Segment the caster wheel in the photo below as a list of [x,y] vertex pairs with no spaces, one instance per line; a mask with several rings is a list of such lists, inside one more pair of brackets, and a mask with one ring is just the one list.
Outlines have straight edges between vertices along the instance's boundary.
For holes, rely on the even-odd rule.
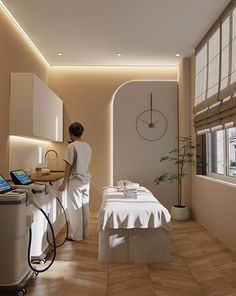
[[17,295],[20,296],[24,296],[27,292],[28,291],[24,288],[23,288],[19,290],[18,289]]

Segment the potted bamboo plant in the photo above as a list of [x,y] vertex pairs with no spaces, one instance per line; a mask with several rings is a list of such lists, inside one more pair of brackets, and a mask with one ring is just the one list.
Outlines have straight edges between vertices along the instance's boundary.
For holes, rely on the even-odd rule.
[[169,161],[174,163],[177,167],[177,173],[165,173],[155,179],[154,184],[159,185],[164,182],[171,182],[178,181],[178,204],[171,207],[171,215],[173,219],[178,220],[189,220],[189,208],[185,205],[182,204],[182,184],[183,178],[189,174],[191,167],[196,165],[196,159],[198,156],[194,154],[195,147],[191,137],[180,137],[178,140],[179,144],[178,148],[170,151],[168,156],[161,157],[160,162]]

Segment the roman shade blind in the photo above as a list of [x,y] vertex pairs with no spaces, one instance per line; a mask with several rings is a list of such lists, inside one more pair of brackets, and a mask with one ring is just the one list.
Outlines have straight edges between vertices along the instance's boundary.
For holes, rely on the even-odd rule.
[[195,58],[196,63],[195,72],[195,101],[193,111],[195,115],[194,122],[195,130],[202,133],[222,128],[236,121],[236,0],[233,0],[219,18],[196,49]]

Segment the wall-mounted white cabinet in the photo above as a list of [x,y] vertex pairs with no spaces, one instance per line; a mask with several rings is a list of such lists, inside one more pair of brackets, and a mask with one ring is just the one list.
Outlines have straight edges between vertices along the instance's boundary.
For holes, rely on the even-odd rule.
[[47,85],[43,82],[33,73],[11,73],[11,82],[10,105],[10,135],[14,135],[41,139],[45,140],[63,142],[63,101],[54,93],[49,89]]

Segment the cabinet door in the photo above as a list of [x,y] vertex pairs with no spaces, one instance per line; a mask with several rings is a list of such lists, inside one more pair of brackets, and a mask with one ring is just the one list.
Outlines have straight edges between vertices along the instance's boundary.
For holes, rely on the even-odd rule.
[[52,94],[52,104],[53,112],[51,126],[53,127],[53,131],[54,140],[60,142],[64,141],[63,140],[63,104],[62,100],[57,97],[53,92]]
[[22,136],[27,137],[32,137],[33,129],[33,115],[32,110],[33,106],[32,97],[32,73],[11,73],[11,77],[10,100],[10,114],[9,131],[10,135]]
[[63,105],[62,100],[57,97],[38,77],[34,75],[34,85],[33,89],[34,93],[33,98],[34,98],[33,107],[33,132],[34,136],[46,139],[53,141],[62,141],[63,139],[62,133],[63,127],[62,129],[63,119]]

